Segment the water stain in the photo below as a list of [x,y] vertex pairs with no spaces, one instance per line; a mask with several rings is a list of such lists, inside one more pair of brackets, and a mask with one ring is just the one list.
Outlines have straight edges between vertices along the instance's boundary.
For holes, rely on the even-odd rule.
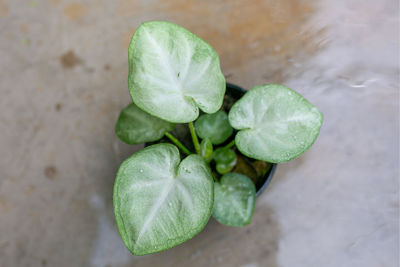
[[82,63],[83,61],[78,57],[75,54],[72,50],[69,50],[69,51],[65,53],[60,57],[60,61],[63,67],[66,68],[72,68]]
[[[181,25],[203,38],[215,48],[220,57],[222,69],[226,70],[235,77],[229,77],[234,82],[238,80],[248,80],[250,84],[256,74],[249,73],[245,78],[244,70],[253,69],[261,73],[260,77],[263,81],[271,83],[283,83],[287,78],[287,69],[308,58],[313,55],[322,48],[318,40],[324,30],[317,30],[313,27],[308,27],[309,20],[316,8],[316,1],[286,0],[279,1],[267,0],[244,1],[234,0],[224,4],[217,4],[213,1],[187,1],[183,0],[147,2],[143,5],[127,0],[121,0],[117,8],[118,16],[135,16],[141,14],[154,13],[161,14],[155,18],[173,22]],[[124,49],[128,48],[134,29],[120,35],[121,45]]]
[[55,109],[57,111],[61,111],[61,110],[63,106],[63,104],[59,102],[57,104],[56,102]]
[[4,0],[0,0],[0,17],[7,17],[9,14],[9,10],[8,6],[5,2]]
[[[264,72],[263,80],[271,82],[282,82],[285,78],[283,73],[287,68],[288,59],[314,54],[319,45],[314,40],[319,33],[313,30],[304,30],[312,14],[315,10],[315,1],[285,0],[280,1],[266,0],[243,1],[235,0],[216,5],[214,1],[194,1],[178,0],[176,1],[160,1],[155,4],[149,3],[144,12],[150,11],[161,14],[168,14],[167,20],[181,25],[203,38],[214,47],[220,56],[222,68],[231,72],[234,68],[239,70],[252,64],[263,64],[261,68],[257,67],[260,72]],[[130,11],[133,16],[137,10],[132,6],[127,6],[126,10],[120,11],[126,14]],[[129,43],[124,38],[124,44]],[[269,62],[267,65],[262,62]],[[129,37],[133,34],[132,30]]]
[[71,3],[67,5],[66,5],[64,9],[64,13],[69,19],[74,21],[82,19],[86,12],[85,8],[82,4],[78,3]]
[[111,66],[108,64],[107,63],[104,67],[104,70],[108,71],[111,70]]
[[48,178],[50,180],[55,180],[57,176],[57,170],[55,166],[51,165],[45,168],[44,173],[47,179]]
[[[155,13],[169,15],[165,19],[183,26],[201,37],[213,46],[219,54],[223,69],[232,67],[239,68],[259,59],[270,62],[264,69],[265,73],[264,79],[278,82],[284,79],[282,73],[289,59],[301,55],[314,53],[318,48],[319,44],[314,41],[314,37],[321,33],[312,30],[308,31],[303,30],[315,8],[315,1],[285,0],[280,1],[266,0],[242,1],[237,0],[229,1],[229,3],[216,5],[214,1],[188,1],[184,0],[168,1],[159,1],[141,6],[132,1],[122,0],[117,9],[119,16],[133,16],[140,13]],[[127,49],[134,30],[134,28],[121,36],[122,47]]]

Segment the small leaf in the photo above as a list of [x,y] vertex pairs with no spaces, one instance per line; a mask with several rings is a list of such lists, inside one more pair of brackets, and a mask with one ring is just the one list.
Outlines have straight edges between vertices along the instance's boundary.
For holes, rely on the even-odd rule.
[[229,164],[223,163],[217,163],[216,165],[216,169],[218,173],[222,175],[227,173],[231,171],[233,168],[235,164],[235,162],[233,162]]
[[235,137],[236,146],[242,153],[249,157],[260,160],[275,163],[284,162],[296,158],[309,149],[318,136],[323,119],[322,113],[298,93],[282,85],[272,85],[257,86],[246,93],[239,101],[234,104],[229,113],[229,120],[231,125],[236,129],[240,130]]
[[182,27],[172,23],[161,21],[152,21],[141,24],[133,36],[129,48],[129,77],[128,82],[131,95],[133,100],[140,108],[153,115],[168,121],[178,123],[187,123],[195,120],[199,114],[199,108],[206,113],[214,113],[219,110],[222,104],[226,86],[224,76],[221,71],[218,55],[210,45],[194,34]]
[[213,158],[216,163],[216,169],[218,173],[223,174],[227,173],[232,170],[235,165],[237,161],[237,157],[235,152],[230,149],[224,148],[219,148],[215,150],[214,156]]
[[179,150],[172,144],[157,144],[148,147],[136,153],[122,163],[119,169],[114,186],[113,203],[117,226],[123,240],[128,249],[135,255],[143,255],[162,251],[182,243],[190,239],[204,228],[212,212],[213,200],[213,177],[210,169],[199,155],[190,155],[180,162]]
[[195,125],[196,132],[199,137],[203,139],[206,138],[210,138],[211,142],[216,145],[220,144],[226,141],[233,133],[233,129],[229,123],[228,116],[224,111],[221,110],[213,114],[203,114],[196,120]]
[[151,115],[140,109],[133,103],[125,107],[121,112],[117,121],[115,128],[116,135],[124,142],[128,144],[139,144],[147,142],[152,142],[158,140],[163,137],[165,132],[170,131],[174,128],[173,124],[160,119]]
[[212,159],[213,150],[213,146],[209,138],[204,138],[200,144],[200,155],[204,158],[206,162],[210,162]]
[[219,148],[215,150],[214,157],[213,159],[217,162],[224,163],[228,163],[236,160],[236,155],[234,151],[230,149],[224,148]]
[[254,209],[256,197],[256,191],[254,183],[246,176],[238,173],[227,173],[221,177],[220,183],[216,182],[214,188],[214,198],[213,217],[220,223],[230,226],[244,226],[250,224]]

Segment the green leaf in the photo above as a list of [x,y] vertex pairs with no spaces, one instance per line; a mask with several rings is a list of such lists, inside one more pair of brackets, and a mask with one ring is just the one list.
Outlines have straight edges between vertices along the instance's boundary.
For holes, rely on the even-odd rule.
[[165,133],[165,132],[173,130],[174,126],[172,123],[165,121],[151,115],[140,109],[133,103],[125,107],[121,112],[117,121],[115,128],[116,135],[124,142],[128,144],[139,144],[147,142],[152,142],[161,139]]
[[203,114],[196,120],[195,125],[196,132],[199,137],[203,139],[206,138],[210,138],[211,142],[216,145],[220,144],[226,141],[233,133],[233,129],[229,123],[228,116],[224,111],[221,110],[213,114]]
[[212,212],[213,200],[213,178],[209,167],[199,155],[190,155],[181,162],[178,149],[172,144],[157,144],[148,147],[136,153],[122,163],[119,169],[114,186],[113,202],[117,226],[123,240],[128,249],[135,255],[143,255],[162,251],[182,243],[190,239],[204,228]]
[[168,121],[178,123],[187,123],[195,120],[199,114],[199,108],[206,113],[213,113],[221,108],[226,85],[224,76],[221,71],[218,55],[210,45],[194,34],[182,27],[172,23],[160,21],[151,21],[141,24],[133,36],[129,48],[129,89],[134,103],[144,110],[153,115]]
[[314,106],[299,94],[291,89],[282,85],[266,85],[256,86],[245,94],[239,101],[234,104],[229,113],[229,121],[234,128],[240,130],[235,137],[236,146],[242,153],[249,157],[269,162],[278,163],[287,161],[296,158],[309,149],[318,136],[323,119],[323,114]]
[[212,159],[213,150],[213,146],[209,138],[204,138],[200,144],[200,155],[204,158],[206,162],[210,162]]
[[232,170],[235,165],[237,161],[237,157],[235,152],[233,150],[225,148],[219,148],[215,150],[213,158],[216,163],[216,169],[218,173],[223,174],[227,173]]
[[256,189],[254,183],[247,176],[236,173],[227,173],[221,177],[220,183],[216,182],[214,188],[214,198],[213,217],[220,223],[230,226],[244,226],[250,224],[254,210],[256,198]]

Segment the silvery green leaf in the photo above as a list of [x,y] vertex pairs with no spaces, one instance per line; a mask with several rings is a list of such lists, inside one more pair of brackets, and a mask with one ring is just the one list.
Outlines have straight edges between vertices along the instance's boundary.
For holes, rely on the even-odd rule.
[[129,49],[129,89],[133,100],[140,108],[153,115],[168,121],[178,123],[184,123],[193,121],[199,116],[199,108],[206,113],[214,113],[221,107],[226,86],[224,77],[221,71],[218,55],[210,45],[194,34],[182,27],[172,23],[161,21],[151,21],[141,24],[132,38]]
[[152,142],[158,140],[163,137],[165,132],[173,130],[174,126],[172,123],[165,121],[151,115],[140,109],[133,103],[125,107],[121,112],[117,121],[115,128],[116,135],[124,142],[128,144],[139,144],[147,142]]
[[212,212],[213,200],[213,178],[210,169],[199,155],[190,155],[180,162],[179,150],[173,145],[169,144],[157,144],[148,147],[134,154],[122,163],[118,171],[113,194],[114,211],[118,229],[127,248],[135,255],[143,255],[158,252],[180,244],[190,239],[204,228]]
[[217,145],[222,143],[226,141],[233,133],[233,129],[229,123],[228,116],[225,111],[221,110],[212,114],[203,114],[196,120],[195,125],[196,132],[199,137],[203,139],[205,138],[209,138],[213,144]]
[[237,159],[236,153],[232,150],[227,148],[219,148],[215,150],[213,159],[216,163],[216,169],[219,174],[223,174],[227,173],[232,170],[235,165],[236,165]]
[[230,226],[242,226],[250,224],[254,209],[256,197],[256,191],[254,183],[247,176],[237,173],[227,173],[222,176],[220,182],[215,182],[214,193],[213,217],[220,223]]
[[299,94],[286,86],[273,84],[267,85],[256,86],[245,94],[239,101],[234,104],[229,113],[229,120],[231,125],[236,129],[240,130],[235,137],[236,146],[242,153],[249,157],[269,162],[278,163],[288,161],[299,156],[307,150],[314,142],[318,136],[323,119],[323,114],[314,106]]

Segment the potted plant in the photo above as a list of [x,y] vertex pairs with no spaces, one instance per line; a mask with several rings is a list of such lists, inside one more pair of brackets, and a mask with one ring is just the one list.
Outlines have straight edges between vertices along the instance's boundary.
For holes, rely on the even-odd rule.
[[[313,144],[317,137],[323,120],[322,113],[298,93],[282,85],[270,84],[255,86],[239,99],[224,99],[227,84],[220,68],[218,55],[212,47],[199,37],[182,27],[172,23],[160,21],[142,23],[133,36],[129,48],[129,89],[133,102],[122,110],[116,125],[116,134],[124,142],[130,144],[157,142],[132,155],[121,164],[115,181],[113,196],[114,212],[118,229],[127,248],[135,255],[143,255],[162,251],[187,241],[203,229],[211,216],[221,223],[231,226],[243,226],[250,223],[256,200],[256,182],[245,168],[251,168],[257,177],[264,177],[271,163],[287,162],[301,155]],[[171,142],[165,143],[163,138]]]

